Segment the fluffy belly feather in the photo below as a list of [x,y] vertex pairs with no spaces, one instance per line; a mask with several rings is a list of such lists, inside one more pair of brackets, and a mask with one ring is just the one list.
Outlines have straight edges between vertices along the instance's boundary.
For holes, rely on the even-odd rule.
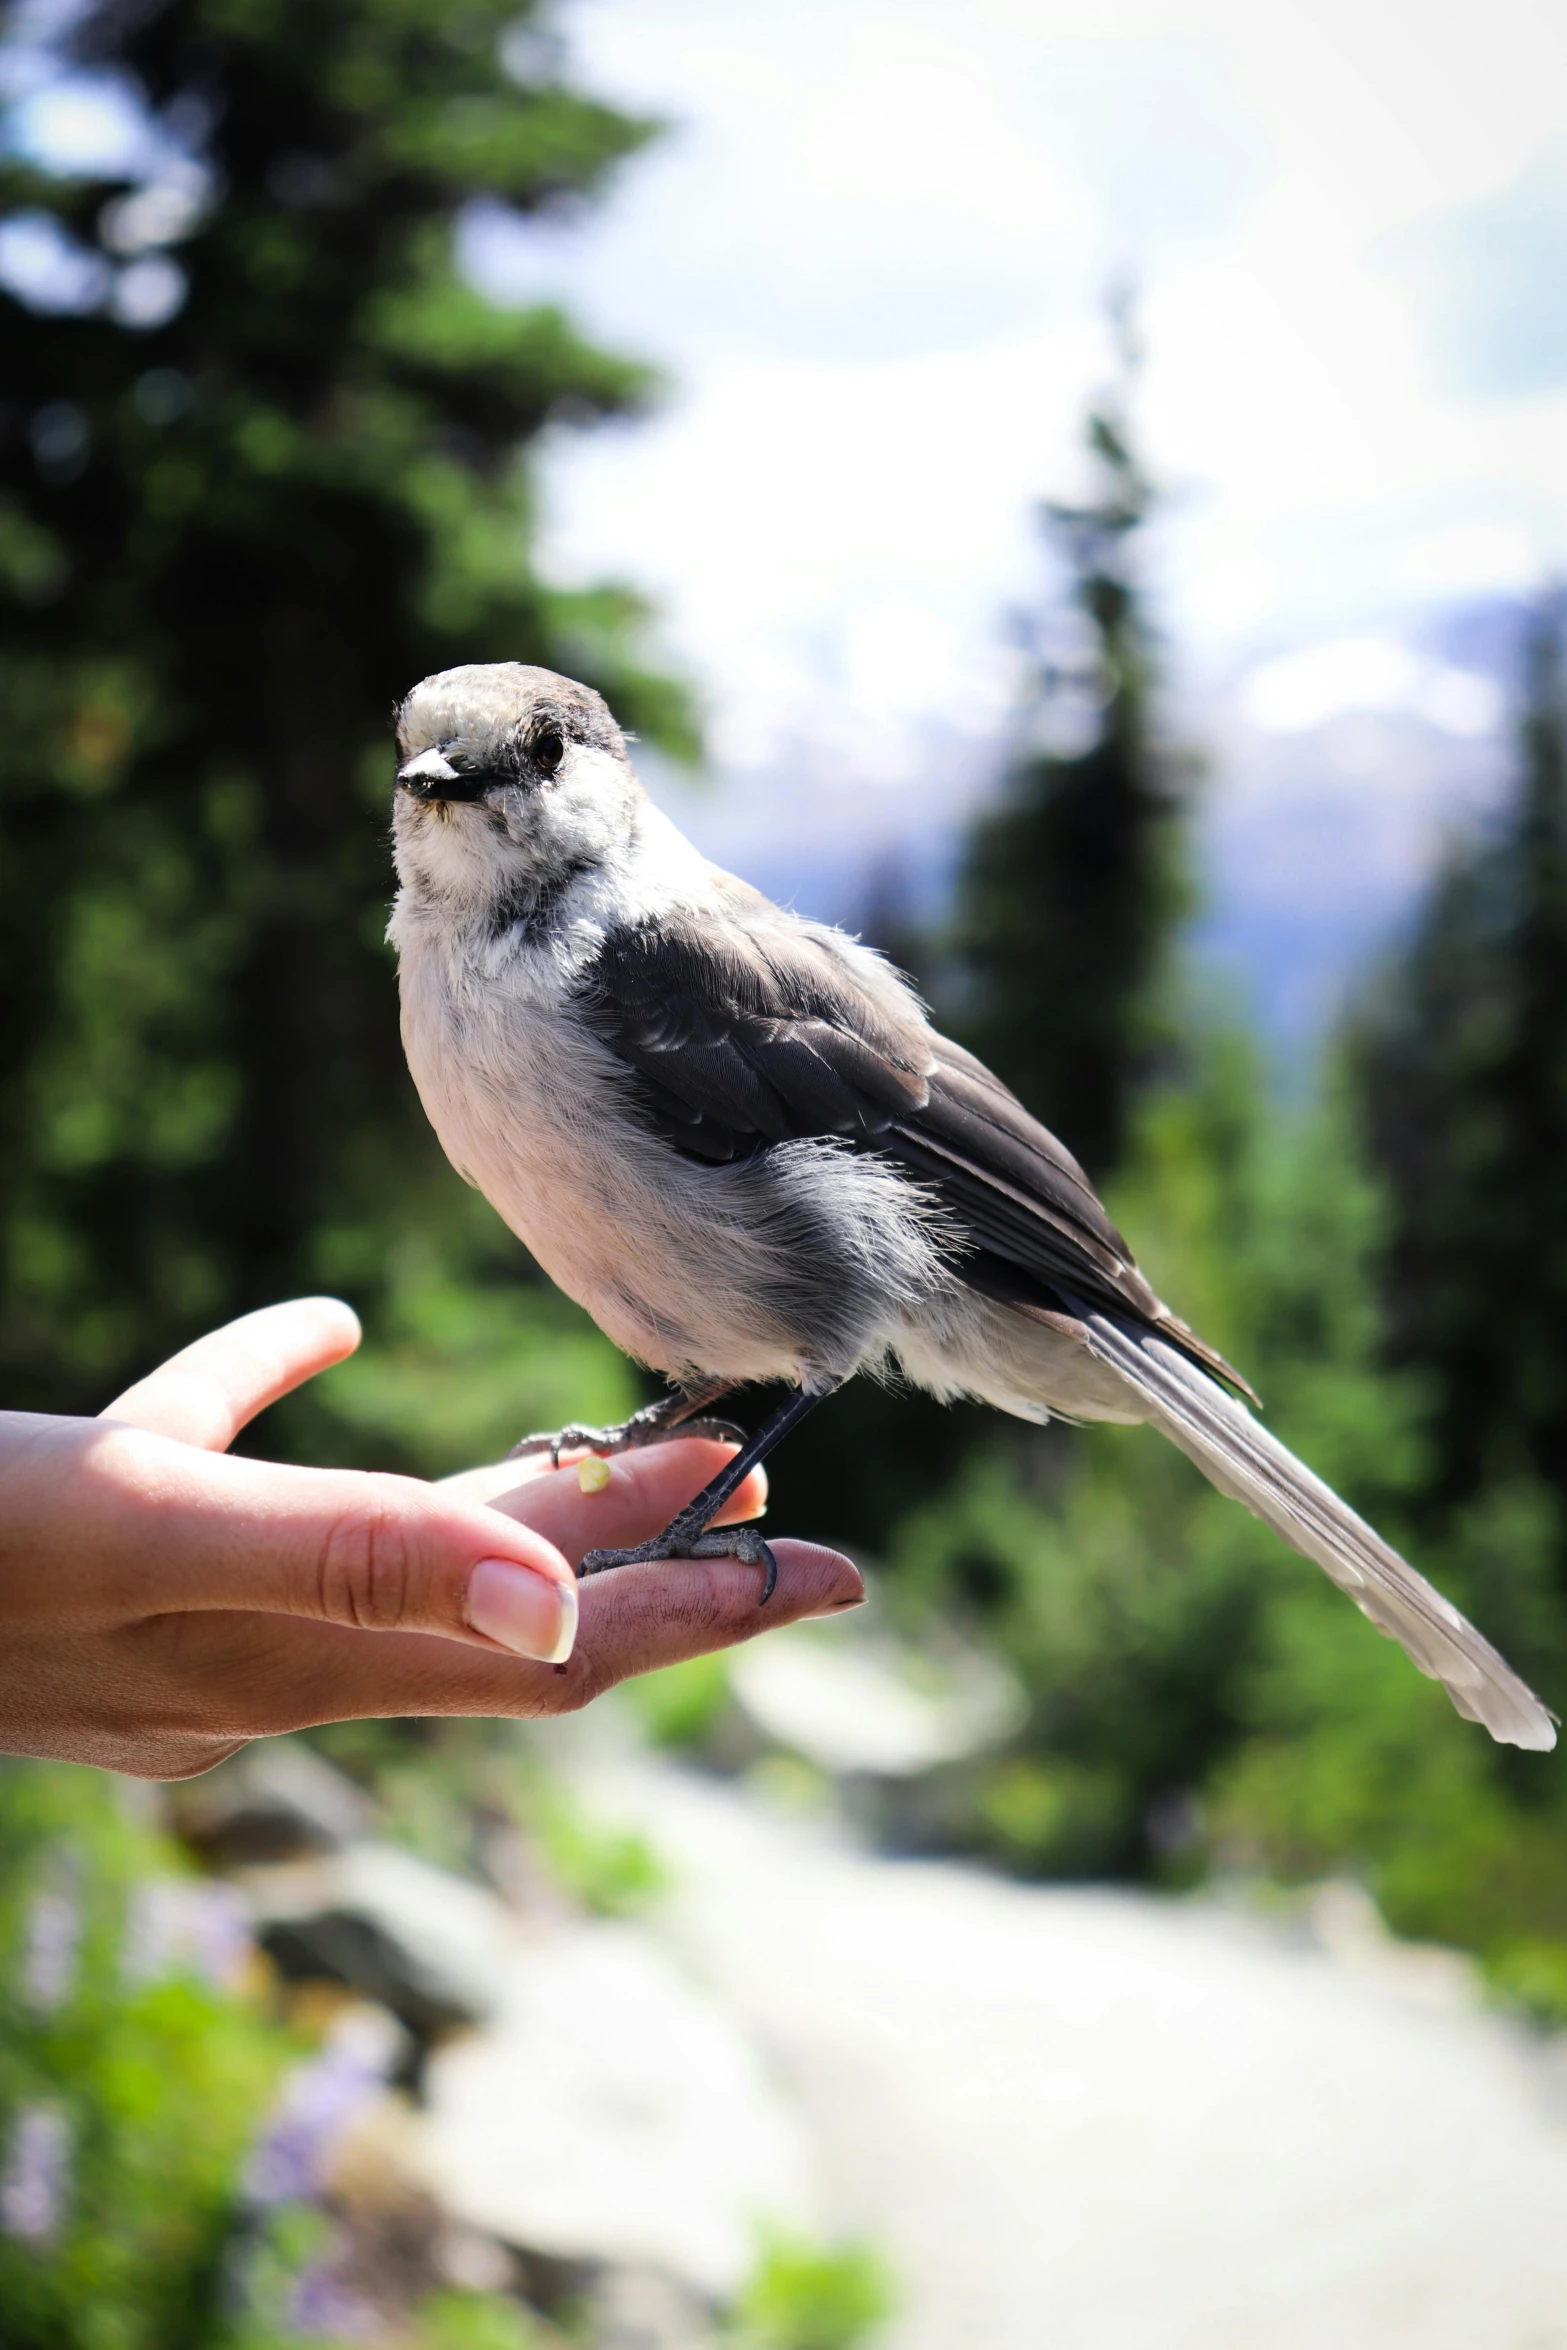
[[929,1292],[947,1276],[908,1186],[890,1170],[828,1145],[801,1143],[731,1167],[695,1166],[639,1126],[613,1059],[569,1015],[501,997],[496,990],[460,996],[405,956],[402,1031],[410,1070],[430,1120],[453,1166],[481,1191],[549,1275],[624,1351],[674,1377],[701,1372],[743,1381],[842,1377],[890,1344],[903,1300]]

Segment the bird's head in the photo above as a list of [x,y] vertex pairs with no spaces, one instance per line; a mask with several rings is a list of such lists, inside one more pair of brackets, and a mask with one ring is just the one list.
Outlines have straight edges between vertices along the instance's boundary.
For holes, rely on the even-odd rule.
[[394,850],[401,882],[452,903],[525,909],[527,904],[607,860],[630,838],[642,792],[629,763],[624,738],[599,693],[547,670],[517,663],[467,665],[429,676],[412,690],[397,714],[399,766],[394,807]]

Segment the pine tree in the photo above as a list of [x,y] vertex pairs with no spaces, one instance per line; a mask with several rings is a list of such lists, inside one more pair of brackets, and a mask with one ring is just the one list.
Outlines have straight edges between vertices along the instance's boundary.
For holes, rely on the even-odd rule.
[[55,249],[60,290],[0,299],[0,688],[0,964],[8,1013],[0,1046],[0,1198],[7,1296],[0,1332],[4,1400],[62,1409],[89,1403],[192,1328],[286,1291],[329,1282],[373,1306],[397,1217],[426,1183],[459,1192],[434,1155],[400,1061],[393,971],[384,946],[390,706],[423,673],[461,661],[521,657],[593,679],[627,720],[673,741],[687,728],[680,696],[635,665],[636,603],[623,591],[560,593],[533,569],[530,448],[546,425],[627,411],[649,388],[645,370],[584,343],[556,309],[498,312],[457,274],[453,236],[463,208],[482,196],[530,213],[593,193],[650,129],[573,91],[519,0],[93,0],[67,34],[69,65],[120,76],[142,101],[158,147],[140,176],[66,177],[13,160],[0,167],[0,209]]
[[1438,884],[1405,955],[1362,1027],[1358,1050],[1365,1118],[1392,1199],[1387,1281],[1393,1351],[1400,1361],[1419,1367],[1430,1383],[1437,1503],[1469,1498],[1494,1473],[1533,1472],[1567,1502],[1567,1246],[1561,1208],[1567,1173],[1567,714],[1560,605],[1553,598],[1538,614],[1530,641],[1518,788],[1498,835],[1454,857]]
[[1174,1029],[1161,999],[1174,932],[1186,905],[1180,854],[1180,776],[1154,730],[1154,652],[1136,577],[1135,546],[1155,499],[1132,442],[1127,408],[1137,357],[1126,310],[1112,310],[1122,362],[1120,380],[1088,413],[1085,438],[1098,479],[1097,494],[1081,505],[1045,504],[1043,526],[1069,577],[1069,602],[1087,636],[1081,657],[1040,659],[1033,722],[1038,733],[1088,719],[1087,744],[1040,749],[1018,761],[1000,805],[974,829],[960,888],[958,942],[966,989],[959,1025],[966,1040],[1074,1150],[1097,1180],[1110,1174],[1123,1156],[1135,1096],[1167,1054]]

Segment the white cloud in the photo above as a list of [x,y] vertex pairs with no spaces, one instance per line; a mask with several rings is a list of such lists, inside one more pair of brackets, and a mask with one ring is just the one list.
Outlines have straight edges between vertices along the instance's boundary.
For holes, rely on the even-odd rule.
[[1512,184],[1522,156],[1567,126],[1567,17],[1524,0],[1451,0],[1439,11],[1409,0],[1104,0],[1089,18],[1062,0],[777,0],[765,11],[722,0],[588,0],[566,22],[589,80],[678,124],[580,238],[527,231],[507,259],[495,238],[486,274],[576,294],[594,325],[667,361],[681,390],[650,429],[562,447],[552,475],[553,559],[567,572],[611,568],[652,581],[666,601],[671,637],[733,727],[777,730],[790,697],[877,700],[849,646],[866,613],[893,604],[925,615],[944,648],[923,670],[932,698],[960,717],[1007,606],[1036,576],[1030,502],[1071,483],[1078,417],[1107,360],[1093,311],[1108,270],[1125,261],[1139,273],[1150,356],[1141,409],[1154,463],[1181,495],[1157,551],[1158,582],[1175,637],[1205,652],[1375,630],[1394,606],[1530,577],[1567,553],[1567,398],[1479,405],[1440,384],[1415,283],[1401,274],[1399,237]]
[[1247,722],[1264,734],[1300,734],[1317,728],[1353,712],[1408,713],[1457,736],[1483,737],[1496,731],[1503,713],[1496,683],[1482,675],[1418,657],[1409,647],[1390,638],[1367,636],[1333,640],[1259,665],[1248,674],[1240,692],[1240,710]]

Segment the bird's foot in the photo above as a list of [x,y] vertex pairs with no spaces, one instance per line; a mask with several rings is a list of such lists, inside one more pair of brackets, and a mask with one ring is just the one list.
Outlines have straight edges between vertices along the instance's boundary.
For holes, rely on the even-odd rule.
[[623,1423],[604,1428],[573,1423],[557,1431],[532,1434],[519,1441],[504,1457],[509,1460],[529,1458],[548,1452],[552,1467],[559,1468],[562,1451],[583,1450],[605,1457],[690,1435],[738,1444],[744,1443],[744,1433],[728,1421],[707,1415],[675,1421],[660,1403],[645,1408]]
[[764,1582],[759,1604],[765,1605],[772,1595],[777,1579],[777,1565],[772,1549],[755,1526],[743,1525],[691,1534],[682,1532],[678,1519],[661,1534],[636,1546],[622,1549],[598,1549],[587,1552],[576,1571],[581,1579],[626,1565],[676,1560],[730,1557],[764,1569]]

